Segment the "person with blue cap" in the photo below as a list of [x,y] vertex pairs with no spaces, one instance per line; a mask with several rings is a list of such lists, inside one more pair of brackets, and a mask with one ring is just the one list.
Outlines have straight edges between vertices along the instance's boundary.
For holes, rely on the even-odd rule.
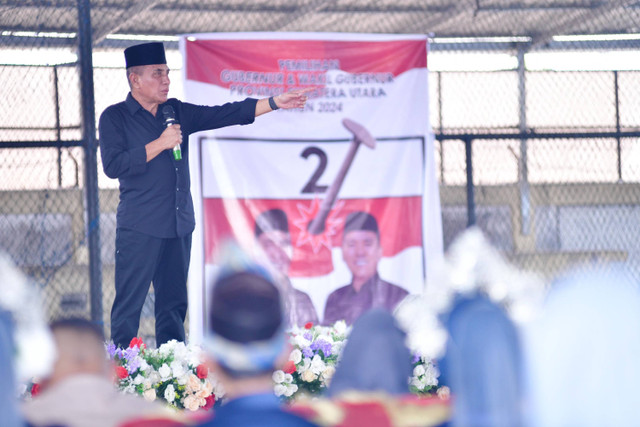
[[232,253],[230,262],[224,263],[212,287],[208,326],[203,343],[210,371],[215,372],[225,389],[228,400],[214,411],[213,418],[201,424],[208,427],[243,426],[314,427],[312,423],[286,410],[274,393],[272,375],[274,370],[279,369],[288,356],[286,328],[286,316],[283,310],[282,297],[272,278],[266,270]]
[[292,91],[260,100],[251,98],[218,106],[198,106],[168,97],[170,85],[169,72],[163,43],[153,42],[132,46],[124,50],[130,92],[125,101],[109,106],[102,114],[99,121],[100,145],[103,168],[106,176],[119,179],[120,200],[117,212],[115,271],[115,286],[116,294],[111,313],[111,337],[116,345],[126,348],[138,332],[141,311],[152,281],[155,293],[156,345],[172,340],[185,341],[184,322],[187,310],[187,274],[190,260],[191,236],[195,226],[194,210],[190,189],[188,136],[193,133],[233,125],[244,125],[252,123],[256,117],[279,108],[286,109],[305,107],[307,90]]

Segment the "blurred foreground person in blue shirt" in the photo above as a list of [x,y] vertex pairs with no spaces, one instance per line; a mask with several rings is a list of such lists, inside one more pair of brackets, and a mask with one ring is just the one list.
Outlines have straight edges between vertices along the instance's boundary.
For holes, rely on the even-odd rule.
[[274,394],[272,374],[285,361],[288,354],[285,330],[286,324],[280,294],[267,272],[256,266],[249,266],[240,270],[230,271],[224,268],[213,286],[208,329],[203,345],[209,357],[210,370],[215,372],[224,387],[229,400],[214,411],[213,418],[202,425],[213,427],[244,426],[313,427],[311,423],[283,409],[278,398]]
[[116,345],[126,348],[138,332],[141,311],[151,282],[155,291],[156,342],[158,346],[172,339],[185,341],[184,324],[187,308],[187,274],[190,260],[191,234],[195,225],[193,204],[190,191],[189,154],[188,138],[190,134],[200,131],[253,123],[255,117],[279,108],[286,109],[304,107],[308,90],[292,91],[260,100],[250,98],[220,106],[200,106],[182,102],[174,98],[168,99],[170,79],[163,43],[153,42],[132,46],[124,50],[128,81],[131,90],[125,101],[108,107],[101,115],[99,123],[101,157],[105,175],[119,180],[120,200],[117,212],[115,271],[115,286],[116,294],[111,313],[111,337]]
[[520,339],[515,326],[502,308],[483,296],[459,297],[449,314],[444,316],[443,321],[449,335],[444,358],[441,363],[442,382],[450,387],[453,401],[453,416],[450,424],[454,427],[522,427],[523,383],[522,361]]
[[640,425],[640,394],[637,389],[640,382],[640,295],[637,280],[631,277],[630,272],[616,266],[575,272],[564,276],[553,284],[540,318],[531,327],[527,342],[528,377],[531,405],[530,426],[576,426],[587,427],[613,426],[620,427]]

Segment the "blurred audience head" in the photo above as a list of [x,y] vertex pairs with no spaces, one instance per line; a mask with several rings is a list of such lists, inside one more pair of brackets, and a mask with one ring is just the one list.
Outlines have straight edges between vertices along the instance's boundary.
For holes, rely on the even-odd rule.
[[442,382],[450,387],[454,404],[452,426],[462,426],[513,427],[522,425],[522,364],[519,337],[515,327],[502,308],[483,296],[471,296],[469,297],[458,297],[451,310],[443,319],[448,335],[445,356],[441,362]]
[[81,318],[65,318],[53,322],[50,327],[56,345],[57,355],[51,374],[47,381],[48,386],[56,383],[76,374],[94,374],[106,377],[112,375],[112,366],[108,359],[104,345],[105,339],[104,335],[100,328],[88,320]]
[[540,319],[532,325],[527,336],[528,383],[530,387],[531,413],[532,425],[557,426],[578,425],[583,427],[608,425],[623,426],[639,425],[640,419],[640,395],[637,390],[640,379],[640,296],[637,283],[627,271],[618,266],[610,266],[567,274],[553,283]]
[[365,313],[355,322],[337,368],[327,392],[328,396],[335,396],[349,390],[366,391],[377,391],[395,395],[405,394],[409,392],[408,380],[412,372],[411,354],[405,344],[406,335],[397,325],[393,316],[385,310],[375,309]]
[[204,343],[206,350],[225,376],[234,379],[238,379],[256,376],[271,376],[285,350],[285,324],[280,293],[268,272],[263,268],[253,263],[237,248],[230,248],[231,256],[223,266],[212,287],[209,321]]

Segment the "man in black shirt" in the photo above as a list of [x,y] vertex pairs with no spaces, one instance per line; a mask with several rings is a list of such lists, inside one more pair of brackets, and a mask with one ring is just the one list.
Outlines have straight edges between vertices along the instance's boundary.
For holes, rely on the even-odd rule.
[[[192,133],[231,125],[252,123],[257,116],[279,108],[302,108],[306,101],[306,91],[292,91],[266,99],[248,99],[219,106],[198,106],[168,98],[170,81],[163,43],[138,44],[124,50],[130,91],[125,101],[108,107],[101,115],[99,124],[101,155],[105,174],[111,178],[117,178],[120,183],[120,201],[117,212],[115,285],[116,295],[111,313],[111,337],[116,345],[127,347],[131,339],[137,335],[141,310],[151,282],[155,291],[156,342],[157,346],[172,339],[185,341],[184,324],[187,308],[186,278],[190,259],[191,236],[195,223],[188,164],[188,136]],[[166,127],[162,112],[166,105],[172,106],[177,124]],[[180,146],[183,158],[176,160],[172,153],[172,148]]]

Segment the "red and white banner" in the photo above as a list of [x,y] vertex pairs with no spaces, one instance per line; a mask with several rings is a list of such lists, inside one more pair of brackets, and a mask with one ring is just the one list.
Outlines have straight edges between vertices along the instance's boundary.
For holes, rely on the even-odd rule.
[[[321,318],[327,296],[336,289],[350,283],[351,275],[341,254],[342,232],[346,216],[353,212],[364,211],[374,216],[378,223],[382,258],[377,268],[381,278],[404,288],[411,293],[421,293],[429,266],[443,253],[438,188],[435,176],[433,140],[430,133],[426,37],[348,34],[262,33],[185,35],[181,40],[185,101],[199,104],[212,105],[251,97],[262,98],[299,88],[314,87],[305,110],[280,110],[258,117],[253,125],[229,127],[192,136],[190,144],[190,164],[197,226],[194,238],[190,276],[190,339],[197,342],[202,333],[204,285],[215,272],[215,252],[226,239],[233,238],[249,249],[256,245],[254,231],[256,219],[260,213],[276,208],[285,212],[288,219],[292,251],[289,273],[293,286],[307,293]],[[323,203],[331,208],[325,218],[323,232],[309,232],[309,223],[317,217]],[[373,138],[369,145],[354,137],[354,132],[363,132]]]

